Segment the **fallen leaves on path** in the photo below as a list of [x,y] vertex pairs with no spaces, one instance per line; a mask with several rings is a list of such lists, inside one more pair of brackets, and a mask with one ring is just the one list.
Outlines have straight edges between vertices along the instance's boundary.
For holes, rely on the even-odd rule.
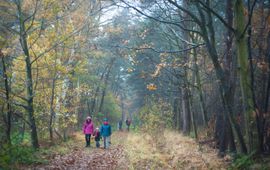
[[37,167],[34,169],[45,170],[97,170],[102,170],[115,169],[118,164],[118,160],[123,156],[123,147],[119,145],[114,147],[110,149],[105,149],[107,150],[100,148],[101,149],[95,148],[86,148],[73,151],[71,153],[61,156],[59,155],[54,158],[49,164],[50,165]]
[[215,169],[225,169],[229,166],[225,159],[218,158],[215,150],[205,146],[200,146],[192,139],[175,132],[169,131],[165,131],[164,136],[158,140],[146,134],[131,133],[123,132],[115,132],[112,137],[112,141],[113,143],[110,149],[96,148],[93,147],[89,148],[83,148],[83,137],[76,139],[77,145],[71,148],[69,153],[62,155],[56,155],[49,161],[48,165],[40,165],[29,169],[48,170],[123,170],[133,169],[138,170],[147,170],[151,169],[160,170],[167,169],[165,170],[190,169],[202,170]]

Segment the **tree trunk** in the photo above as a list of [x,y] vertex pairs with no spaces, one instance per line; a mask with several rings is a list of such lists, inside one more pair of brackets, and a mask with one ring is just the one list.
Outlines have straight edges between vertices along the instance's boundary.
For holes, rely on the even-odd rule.
[[[190,133],[191,125],[191,116],[190,101],[189,92],[190,92],[188,84],[188,72],[187,67],[185,67],[183,68],[184,74],[183,80],[182,95],[182,102],[183,120],[183,132],[184,134],[188,134]],[[190,40],[189,32],[185,31],[182,32],[183,40],[184,38],[187,42],[188,41]],[[188,52],[184,52],[183,55],[183,59],[184,63],[188,63],[189,61],[189,54]],[[191,18],[186,13],[182,13],[182,15],[185,20],[189,20]],[[183,0],[183,6],[184,8],[188,8],[188,2],[187,0]],[[190,23],[188,22],[183,22],[183,23],[186,28],[190,28]],[[186,42],[184,42],[182,46],[183,49],[189,48]],[[181,47],[179,41],[178,43],[179,47]]]
[[219,148],[219,155],[223,157],[224,156],[225,156],[226,151],[228,147],[230,148],[230,152],[236,152],[236,144],[235,146],[234,138],[231,126],[228,119],[226,115],[223,118],[222,123],[222,127],[220,135],[218,140],[219,140],[220,143]]
[[[206,47],[211,59],[214,66],[217,78],[219,81],[219,89],[223,105],[228,118],[234,133],[235,133],[241,147],[241,151],[246,154],[246,144],[245,144],[243,136],[233,116],[233,111],[232,106],[228,103],[230,103],[230,99],[228,94],[229,90],[229,89],[225,75],[225,73],[221,66],[219,62],[215,44],[215,39],[214,37],[215,35],[213,27],[212,22],[210,22],[211,24],[206,24],[205,14],[203,12],[199,4],[197,2],[197,8],[199,12],[201,18],[201,22],[200,27],[202,33],[202,37],[206,43]],[[212,20],[209,10],[208,13],[208,20]],[[208,25],[209,30],[210,34],[208,32],[206,25]],[[210,36],[212,38],[209,38],[209,34]]]
[[[194,136],[197,141],[198,138],[197,127],[195,118],[194,111],[192,108],[193,108],[193,95],[190,90],[188,94],[189,107],[191,114],[190,113],[191,117],[191,121],[194,134]],[[192,84],[194,84],[195,80],[195,76],[194,71],[192,77],[193,81],[192,79]]]
[[121,101],[121,109],[122,113],[121,118],[122,124],[124,122],[125,118],[125,109],[124,98],[124,94],[121,94],[121,99],[120,97]]
[[94,96],[91,102],[91,106],[90,111],[91,114],[94,114],[96,103],[96,99],[97,101],[98,94],[100,90],[100,86],[101,82],[103,79],[103,78],[105,75],[107,68],[108,67],[106,67],[100,78],[100,81],[98,85],[97,86],[96,90],[94,94]]
[[268,68],[268,78],[266,92],[264,107],[264,113],[267,113],[268,111],[269,102],[270,90],[270,32],[268,32],[267,41],[267,50],[268,48],[266,57]]
[[[228,105],[233,106],[234,104],[235,84],[236,72],[236,68],[233,59],[232,47],[233,39],[233,33],[227,27],[227,31],[224,36],[225,41],[226,45],[226,51],[224,65],[225,79],[228,80],[228,91],[225,97],[227,99]],[[229,121],[228,116],[226,113],[223,117],[222,121],[223,126],[222,130],[220,139],[219,137],[220,142],[219,153],[220,156],[224,156],[226,151],[230,146],[230,152],[236,152],[236,148],[232,131],[231,125]],[[232,27],[233,25],[233,4],[232,0],[227,0],[226,7],[226,19],[229,26]]]
[[6,139],[8,144],[11,145],[11,113],[10,96],[10,86],[8,82],[8,78],[7,74],[5,58],[4,53],[3,55],[1,48],[0,51],[0,55],[2,63],[3,69],[3,76],[5,88],[5,93],[7,108],[7,114],[8,115],[4,116],[6,124]]
[[182,109],[180,100],[177,100],[178,105],[177,110],[177,123],[178,121],[177,125],[177,129],[178,131],[182,131],[183,129],[182,130],[183,124],[182,114],[180,113],[182,113]]
[[32,72],[31,61],[28,47],[27,40],[27,34],[25,30],[25,24],[23,14],[21,7],[21,0],[17,1],[16,2],[18,13],[20,24],[20,43],[25,55],[26,73],[26,85],[27,93],[26,91],[27,97],[27,108],[26,110],[28,114],[31,132],[31,139],[32,145],[35,149],[39,148],[37,131],[35,119],[34,115],[33,98],[34,100],[33,85]]
[[208,126],[207,125],[208,119],[207,112],[204,99],[203,96],[202,86],[199,72],[197,61],[197,52],[195,48],[194,50],[194,55],[193,53],[194,61],[194,69],[196,80],[197,85],[197,89],[199,93],[200,106],[201,108],[202,115],[204,127]]
[[52,82],[51,96],[50,105],[50,114],[49,127],[50,141],[53,142],[53,124],[55,116],[54,105],[55,89],[56,78],[55,76],[57,75],[54,75]]
[[[252,53],[252,49],[251,45],[252,39],[251,40],[252,32],[252,23],[249,23],[247,33],[247,39],[248,53],[248,57],[250,72],[250,81],[251,87],[250,85],[254,107],[254,109],[259,108],[257,113],[256,116],[256,121],[258,133],[258,138],[259,136],[258,142],[260,150],[258,151],[263,151],[264,131],[264,124],[262,111],[263,105],[263,101],[265,94],[264,95],[265,85],[266,85],[264,80],[266,80],[266,76],[267,77],[265,73],[263,73],[263,78],[262,80],[263,88],[261,88],[261,92],[260,93],[260,89],[258,93],[262,96],[259,101],[259,103],[262,103],[258,105],[256,103],[255,89],[254,82],[255,81],[254,76],[254,70]],[[263,1],[261,1],[259,6],[261,6],[259,8],[261,16],[260,19],[260,28],[259,35],[258,50],[259,55],[257,56],[262,57],[263,55],[263,40],[264,22],[263,5]],[[250,0],[248,0],[248,10],[249,16],[251,13],[251,7]]]
[[[102,93],[101,100],[99,108],[99,112],[102,112],[103,105],[105,96],[106,95],[106,91],[107,87],[110,74],[111,70],[115,60],[115,58],[111,59],[111,62],[108,68],[107,74],[106,74],[104,82],[104,87]],[[107,118],[107,115],[106,116]]]
[[242,0],[236,0],[234,8],[235,14],[236,37],[236,44],[238,60],[239,65],[240,83],[242,96],[242,100],[244,108],[245,116],[245,125],[246,133],[248,148],[248,153],[250,153],[255,150],[258,150],[258,133],[253,130],[257,129],[256,124],[256,119],[255,121],[256,114],[254,106],[254,102],[252,94],[250,75],[250,72],[248,64],[248,47],[246,38],[245,27],[245,22],[244,5]]
[[26,124],[24,120],[22,123],[22,128],[21,126],[19,131],[20,135],[20,143],[23,143],[25,131],[25,124]]
[[178,126],[178,103],[177,99],[174,99],[173,104],[173,126],[176,130]]
[[189,98],[188,94],[188,90],[186,86],[185,85],[182,89],[182,111],[183,117],[182,115],[183,123],[183,133],[187,135],[190,133],[191,120],[190,109]]

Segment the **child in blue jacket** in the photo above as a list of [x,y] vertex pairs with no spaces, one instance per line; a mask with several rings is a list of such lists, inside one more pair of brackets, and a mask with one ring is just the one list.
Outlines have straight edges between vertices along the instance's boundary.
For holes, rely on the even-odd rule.
[[104,141],[104,149],[110,148],[109,147],[110,141],[110,137],[112,132],[111,131],[111,127],[109,123],[108,124],[108,119],[105,118],[103,124],[100,129],[101,136],[103,137]]

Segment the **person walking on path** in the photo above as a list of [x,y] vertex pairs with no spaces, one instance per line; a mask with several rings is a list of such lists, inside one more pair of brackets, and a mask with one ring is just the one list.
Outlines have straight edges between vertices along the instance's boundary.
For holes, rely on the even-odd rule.
[[100,147],[100,143],[101,135],[98,127],[97,127],[94,132],[95,139],[96,143],[96,147],[99,148]]
[[131,123],[131,120],[130,119],[126,119],[126,124],[128,132],[129,131]]
[[118,130],[121,131],[122,131],[122,121],[121,119],[118,123]]
[[110,142],[110,137],[112,132],[111,131],[111,127],[109,123],[108,124],[108,120],[109,119],[105,118],[103,124],[100,129],[100,132],[103,138],[104,142],[104,149],[105,149],[109,148]]
[[86,119],[86,120],[83,125],[83,133],[85,134],[86,146],[86,147],[90,147],[90,145],[91,141],[90,143],[91,136],[93,133],[94,129],[94,125],[90,116],[89,115]]

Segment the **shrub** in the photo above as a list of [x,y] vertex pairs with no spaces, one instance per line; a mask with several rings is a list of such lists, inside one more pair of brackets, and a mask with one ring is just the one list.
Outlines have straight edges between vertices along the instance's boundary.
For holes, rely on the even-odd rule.
[[253,166],[254,162],[253,157],[255,152],[253,152],[248,155],[237,155],[235,160],[233,162],[230,168],[228,168],[232,170],[237,169],[248,169],[252,164]]
[[30,147],[26,146],[12,145],[13,146],[7,145],[3,145],[0,150],[0,167],[2,167],[4,169],[9,169],[13,166],[17,164],[30,164],[38,162],[40,162],[42,161],[34,157],[35,150]]
[[142,130],[154,137],[162,137],[162,136],[166,127],[171,127],[172,123],[172,116],[171,107],[165,103],[161,101],[157,101],[159,102],[152,102],[148,105],[146,105],[143,107],[141,109],[139,113],[140,118],[142,122]]

